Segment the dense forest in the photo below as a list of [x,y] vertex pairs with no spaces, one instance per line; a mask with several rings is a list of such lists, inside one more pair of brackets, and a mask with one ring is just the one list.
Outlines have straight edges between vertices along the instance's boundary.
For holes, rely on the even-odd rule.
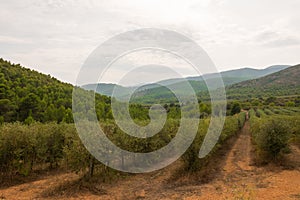
[[[45,75],[36,71],[23,67],[18,64],[13,64],[0,58],[0,122],[10,122],[19,121],[29,123],[33,121],[46,122],[54,121],[58,123],[63,122],[63,121],[69,123],[73,122],[72,109],[72,96],[73,86],[70,84],[64,83],[49,75]],[[108,97],[96,94],[97,103],[98,107],[109,109],[110,96]],[[103,117],[109,117],[108,115]]]

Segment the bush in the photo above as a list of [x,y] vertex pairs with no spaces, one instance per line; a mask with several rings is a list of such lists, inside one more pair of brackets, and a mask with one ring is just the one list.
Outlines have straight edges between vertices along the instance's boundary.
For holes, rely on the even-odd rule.
[[257,135],[257,140],[256,138],[258,148],[260,149],[263,154],[263,155],[267,156],[266,159],[270,158],[271,160],[275,161],[280,155],[282,151],[283,150],[288,148],[288,141],[290,137],[288,133],[287,132],[288,128],[286,124],[282,120],[278,120],[272,119],[271,120],[266,122],[265,124],[261,126],[261,129],[259,135]]
[[209,119],[203,119],[205,120],[200,120],[199,127],[197,134],[193,142],[189,148],[187,150],[181,157],[184,163],[184,170],[186,171],[190,171],[192,172],[202,168],[205,165],[207,158],[203,158],[201,159],[198,157],[200,148],[203,141],[205,135],[208,129],[208,128],[210,121]]
[[253,108],[249,110],[248,114],[250,119],[253,118],[257,117],[256,116],[256,113],[254,109]]
[[233,115],[241,112],[241,107],[239,103],[238,102],[234,102],[231,109],[231,115]]
[[238,116],[238,124],[240,130],[244,125],[246,120],[246,112],[241,112]]
[[274,113],[269,109],[265,108],[264,110],[265,114],[269,115],[273,115]]
[[60,161],[64,158],[65,134],[66,131],[75,131],[74,126],[72,125],[49,123],[48,124],[34,123],[28,125],[24,125],[19,123],[14,123],[12,124],[5,124],[0,127],[0,172],[4,175],[9,175],[20,174],[25,176],[29,175],[33,168],[40,169],[47,165],[51,168],[59,166]]
[[1,126],[4,122],[4,117],[2,116],[0,116],[0,124]]
[[264,111],[260,109],[257,109],[256,112],[256,116],[259,117],[265,117],[266,115]]

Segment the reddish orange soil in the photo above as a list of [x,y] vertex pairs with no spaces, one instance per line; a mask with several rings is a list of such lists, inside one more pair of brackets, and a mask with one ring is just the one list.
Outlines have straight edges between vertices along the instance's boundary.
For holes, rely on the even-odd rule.
[[252,147],[251,143],[251,139],[249,131],[249,122],[246,122],[244,127],[232,149],[230,151],[224,165],[221,177],[214,180],[208,184],[202,185],[201,188],[202,195],[192,195],[191,197],[185,198],[190,200],[199,199],[260,199],[265,200],[282,199],[300,199],[300,177],[299,164],[300,156],[299,149],[294,146],[292,148],[293,154],[289,155],[291,164],[294,169],[290,170],[283,170],[284,167],[268,166],[258,168],[252,164],[251,151]]
[[68,186],[79,179],[78,175],[70,173],[53,175],[46,176],[40,180],[35,181],[0,189],[0,199],[96,199],[107,200],[114,199],[118,200],[125,199],[182,199],[186,200],[227,199],[261,199],[268,200],[279,199],[283,200],[290,199],[300,199],[300,151],[298,147],[292,146],[292,153],[287,156],[288,166],[273,166],[257,167],[253,165],[251,139],[249,131],[249,122],[247,122],[232,147],[225,156],[220,169],[214,172],[212,169],[210,173],[217,173],[214,179],[205,184],[195,181],[194,177],[187,176],[172,183],[171,178],[173,173],[180,167],[180,163],[176,162],[170,166],[162,170],[152,173],[130,176],[112,183],[98,183],[95,187],[96,192],[73,186],[71,191],[64,191]]

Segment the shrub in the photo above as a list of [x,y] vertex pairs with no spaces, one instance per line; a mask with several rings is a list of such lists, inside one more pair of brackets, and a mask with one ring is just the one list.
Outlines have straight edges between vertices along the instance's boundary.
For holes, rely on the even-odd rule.
[[269,158],[274,161],[278,158],[282,150],[289,148],[288,147],[289,134],[287,132],[288,128],[286,124],[281,120],[270,119],[272,120],[268,121],[263,125],[262,124],[260,132],[257,136],[257,140],[256,138],[258,149],[265,153],[266,158]]
[[238,102],[234,102],[231,109],[231,115],[233,115],[241,112],[241,107],[239,103]]
[[256,113],[254,109],[253,108],[249,110],[248,114],[250,119],[255,117],[256,115]]
[[256,112],[256,116],[259,117],[265,117],[266,115],[264,111],[260,109],[257,109]]
[[286,103],[285,106],[288,107],[295,107],[295,102],[290,101]]
[[246,112],[241,112],[238,116],[238,124],[240,130],[244,125],[246,120]]
[[4,117],[2,116],[0,116],[0,124],[1,126],[4,122]]
[[205,120],[200,120],[199,127],[197,134],[193,142],[187,150],[181,157],[184,163],[184,170],[187,171],[192,171],[192,172],[197,170],[204,166],[207,159],[208,158],[203,158],[201,159],[198,157],[200,148],[203,141],[205,135],[208,129],[208,128],[210,121],[209,119],[203,119]]
[[75,131],[74,127],[71,125],[50,123],[46,124],[34,123],[28,125],[24,125],[19,123],[15,123],[11,124],[5,124],[0,127],[0,171],[4,175],[8,175],[21,174],[27,176],[35,166],[35,169],[41,168],[47,164],[50,168],[54,167],[58,167],[59,163],[64,157],[63,151],[65,143],[65,132],[70,130]]
[[274,113],[269,109],[265,108],[264,110],[265,114],[269,115],[273,115]]

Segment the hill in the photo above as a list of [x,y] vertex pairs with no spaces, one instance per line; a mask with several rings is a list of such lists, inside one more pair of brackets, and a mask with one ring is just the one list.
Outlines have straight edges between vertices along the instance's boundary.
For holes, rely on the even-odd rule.
[[279,96],[292,95],[296,95],[300,94],[300,65],[296,65],[275,73],[256,79],[241,82],[227,87],[226,91],[229,98],[235,98],[233,99],[240,98],[250,97],[271,96]]
[[[13,64],[0,58],[0,123],[4,121],[7,122],[33,120],[44,122],[49,121],[54,121],[59,122],[63,121],[68,122],[72,122],[73,120],[71,106],[72,108],[72,97],[73,85],[59,81],[55,78],[24,67],[18,64]],[[98,99],[108,102],[110,98],[98,95]]]
[[132,91],[137,88],[135,87],[125,87],[120,85],[109,83],[101,83],[97,84],[91,84],[83,85],[82,88],[86,90],[91,90],[95,91],[100,94],[108,96],[112,96],[114,90],[116,90],[119,92],[118,95],[119,96],[121,97],[126,96]]
[[[265,76],[272,73],[277,72],[288,67],[287,65],[275,65],[277,66],[272,66],[265,69],[258,70],[258,69],[245,68],[234,70],[225,71],[220,73],[223,79],[224,85],[227,86],[247,80]],[[132,98],[133,102],[145,103],[162,102],[160,103],[172,102],[176,101],[175,95],[167,88],[163,86],[157,84],[157,87],[148,88],[144,90],[142,88],[147,86],[144,86],[135,92]],[[206,82],[209,82],[213,90],[218,88],[215,80],[218,74],[207,74],[199,77],[186,77],[196,94],[202,91],[207,91]],[[190,95],[186,93],[187,89],[185,88],[185,84],[183,84],[183,79],[172,79],[158,82],[160,84],[165,85],[175,90],[179,93],[183,95]]]
[[[230,78],[234,80],[235,79],[240,82],[241,81],[248,80],[265,76],[269,74],[271,74],[287,68],[291,66],[288,65],[274,65],[263,69],[243,68],[239,69],[231,70],[220,72],[222,78]],[[208,79],[212,79],[217,77],[217,74],[215,73],[211,73],[213,74],[206,74],[202,76],[204,77],[189,77],[186,79],[191,80],[203,80],[203,78]]]
[[[172,102],[176,101],[175,95],[167,88],[165,86],[176,89],[180,94],[186,95],[186,89],[182,81],[188,80],[192,87],[196,93],[207,90],[207,88],[205,80],[211,82],[213,89],[217,89],[217,86],[214,86],[214,79],[219,75],[215,73],[210,74],[204,74],[203,76],[199,76],[183,78],[176,78],[164,80],[154,83],[147,84],[140,86],[126,87],[115,84],[107,84],[103,83],[95,84],[83,85],[82,88],[89,90],[94,90],[98,93],[104,95],[111,96],[114,90],[119,92],[113,94],[120,99],[124,99],[129,96],[132,91],[135,91],[133,96],[131,97],[132,102],[141,103],[148,103],[159,102],[163,103]],[[223,79],[224,85],[226,86],[241,82],[247,80],[258,78],[285,69],[290,66],[286,65],[275,65],[264,69],[260,69],[244,68],[233,70],[225,71],[220,73]]]

